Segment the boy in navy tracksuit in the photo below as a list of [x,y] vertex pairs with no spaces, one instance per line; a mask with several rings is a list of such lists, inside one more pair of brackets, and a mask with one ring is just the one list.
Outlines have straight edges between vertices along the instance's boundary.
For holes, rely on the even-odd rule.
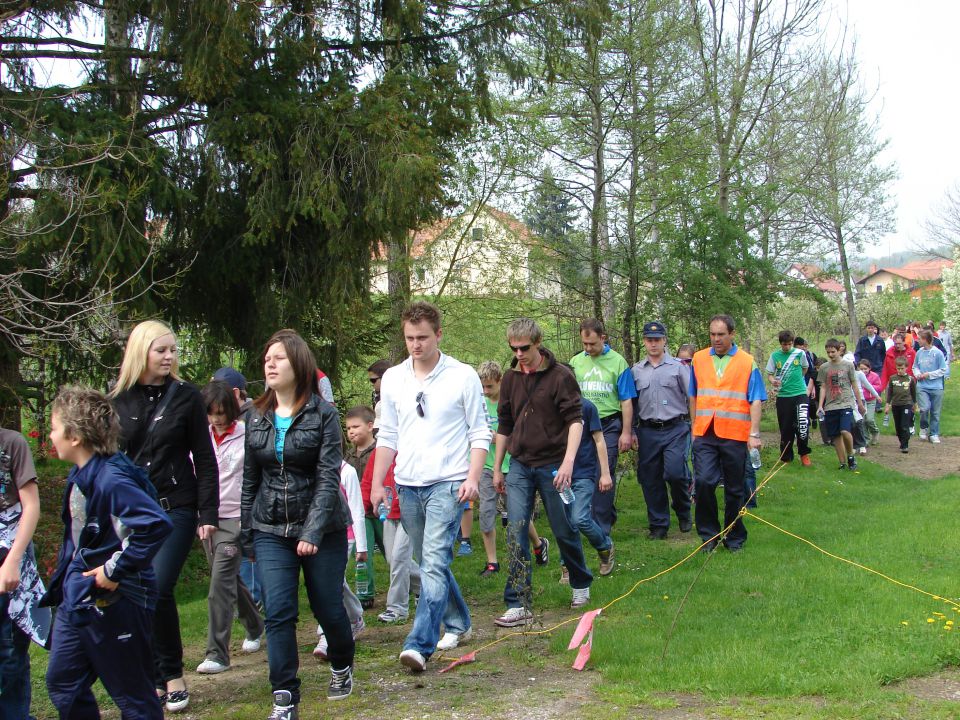
[[49,696],[62,718],[82,720],[101,717],[90,686],[98,677],[126,719],[162,720],[163,712],[154,688],[152,647],[152,618],[157,596],[155,576],[150,562],[173,526],[160,507],[146,473],[116,450],[120,424],[106,396],[91,389],[66,387],[53,403],[50,437],[61,459],[76,463],[67,479],[62,515],[65,526],[64,540],[45,603],[58,606],[46,679]]

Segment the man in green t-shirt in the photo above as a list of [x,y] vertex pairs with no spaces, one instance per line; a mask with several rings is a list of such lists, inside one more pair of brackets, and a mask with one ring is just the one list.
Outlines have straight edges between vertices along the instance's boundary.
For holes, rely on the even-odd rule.
[[766,369],[772,390],[776,393],[776,408],[780,437],[780,457],[783,462],[791,462],[794,456],[793,443],[795,437],[802,466],[811,466],[809,440],[810,416],[810,399],[815,393],[815,387],[812,379],[807,380],[806,375],[809,369],[807,355],[802,349],[794,348],[794,334],[788,330],[779,332],[778,339],[781,349],[771,354]]
[[[580,334],[584,351],[574,356],[570,361],[583,398],[590,400],[596,407],[600,418],[607,451],[610,472],[616,484],[616,470],[619,453],[628,451],[632,448],[633,400],[638,395],[631,371],[624,358],[610,348],[602,321],[591,318],[580,323]],[[609,535],[617,516],[614,504],[616,485],[607,493],[595,490],[592,503],[593,517],[605,534]]]

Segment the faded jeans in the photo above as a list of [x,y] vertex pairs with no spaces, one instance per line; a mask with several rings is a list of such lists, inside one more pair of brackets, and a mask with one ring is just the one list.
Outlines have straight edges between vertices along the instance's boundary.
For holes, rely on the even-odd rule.
[[917,390],[917,399],[919,414],[920,426],[921,430],[928,430],[931,436],[940,434],[940,418],[944,392],[943,389],[923,388],[918,385]]
[[404,643],[404,650],[415,650],[427,658],[434,653],[440,635],[441,623],[449,633],[461,634],[471,627],[470,614],[450,567],[453,559],[453,545],[461,523],[462,506],[457,497],[462,481],[445,481],[422,487],[397,485],[403,529],[410,537],[412,555],[420,558],[420,574],[421,592],[413,625]]
[[507,544],[510,566],[503,599],[508,608],[525,607],[529,610],[532,604],[532,574],[528,530],[536,492],[540,493],[563,563],[568,569],[571,589],[589,588],[594,578],[585,563],[579,531],[574,525],[572,511],[563,502],[553,484],[553,473],[560,466],[552,465],[540,467],[528,466],[513,458],[506,481],[508,517]]

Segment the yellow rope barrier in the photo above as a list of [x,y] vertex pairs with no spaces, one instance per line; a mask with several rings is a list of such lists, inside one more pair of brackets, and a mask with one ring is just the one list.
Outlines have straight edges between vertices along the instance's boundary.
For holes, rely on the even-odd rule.
[[[960,603],[927,591],[905,582],[898,580],[879,571],[826,550],[809,540],[787,530],[751,512],[745,507],[739,511],[738,519],[747,516],[811,547],[826,556],[882,578],[896,585],[916,592],[948,605],[954,610],[960,613]],[[657,579],[675,570],[690,561],[708,544],[724,538],[736,522],[734,521],[708,540],[703,542],[686,556],[669,567],[635,582],[629,590],[599,608],[604,611],[630,596],[642,585]],[[564,626],[580,621],[581,613],[541,630],[527,630],[511,632],[474,650],[473,655],[514,637],[542,635],[551,633]],[[782,456],[775,462],[772,470],[757,486],[746,502],[754,498],[761,489],[788,464],[782,461]],[[707,555],[704,565],[709,561],[711,555]]]

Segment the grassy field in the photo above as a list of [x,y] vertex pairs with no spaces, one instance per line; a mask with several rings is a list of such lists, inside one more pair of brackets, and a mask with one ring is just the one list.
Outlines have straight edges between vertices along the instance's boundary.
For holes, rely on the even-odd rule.
[[[899,680],[927,676],[960,663],[960,615],[950,605],[824,555],[796,539],[748,517],[749,540],[743,553],[699,554],[672,572],[640,586],[597,618],[592,657],[584,674],[569,669],[575,653],[566,651],[573,624],[542,635],[510,637],[489,649],[484,645],[505,635],[491,621],[501,610],[502,577],[486,580],[477,577],[484,563],[476,530],[474,555],[455,559],[454,568],[472,611],[476,639],[463,651],[478,650],[477,662],[442,675],[437,661],[419,678],[402,671],[396,660],[406,630],[376,623],[386,585],[385,565],[377,557],[378,609],[367,614],[368,630],[358,642],[355,696],[331,708],[322,697],[330,675],[308,655],[314,641],[310,612],[302,603],[303,719],[326,717],[335,710],[340,718],[396,717],[549,718],[575,715],[594,719],[732,717],[797,718],[954,718],[960,716],[960,702],[916,694]],[[793,464],[779,471],[764,489],[755,514],[837,554],[936,595],[958,600],[960,576],[955,547],[960,489],[957,472],[960,439],[947,437],[943,446],[915,446],[909,459],[918,463],[940,463],[944,478],[922,481],[866,461],[858,475],[836,471],[832,448],[816,446],[812,469]],[[191,671],[203,657],[206,615],[203,562],[196,552],[181,591],[188,677],[195,699],[189,718],[259,718],[270,712],[265,654],[234,658],[235,668],[210,680]],[[697,546],[695,534],[679,535],[674,529],[666,542],[647,541],[645,510],[634,476],[627,475],[617,500],[622,515],[615,531],[619,564],[614,575],[594,581],[591,607],[603,606],[628,592],[639,581],[681,560]],[[546,567],[534,569],[535,604],[543,630],[576,615],[568,609],[569,589],[557,584],[557,556]],[[35,711],[40,719],[54,717],[43,688],[44,653],[34,652]],[[960,383],[952,383],[946,403],[945,436],[960,431]],[[763,473],[771,471],[774,452],[767,450]],[[881,442],[893,444],[892,428],[887,428]]]

